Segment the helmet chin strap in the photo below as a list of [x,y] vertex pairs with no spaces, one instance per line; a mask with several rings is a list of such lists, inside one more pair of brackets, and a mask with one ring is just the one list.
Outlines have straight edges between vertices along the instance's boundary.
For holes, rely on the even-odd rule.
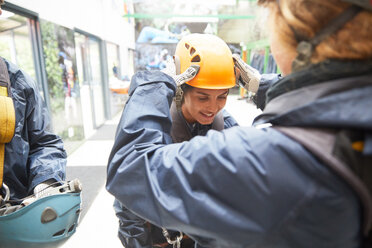
[[[343,12],[337,16],[324,26],[321,30],[317,32],[313,38],[307,38],[297,32],[291,25],[287,23],[290,28],[294,34],[295,38],[298,43],[296,50],[298,54],[292,63],[292,72],[298,71],[310,65],[313,52],[318,44],[320,43],[328,37],[336,32],[343,27],[346,23],[357,15],[363,8],[356,5],[352,5]],[[277,0],[278,6],[280,10],[280,0]]]

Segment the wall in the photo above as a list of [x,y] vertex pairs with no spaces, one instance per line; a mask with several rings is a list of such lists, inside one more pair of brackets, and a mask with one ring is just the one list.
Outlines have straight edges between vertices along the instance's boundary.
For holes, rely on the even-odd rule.
[[[120,53],[122,65],[122,68],[125,68],[127,61],[127,52],[128,48],[135,49],[134,32],[134,20],[128,21],[127,18],[123,18],[124,12],[124,5],[122,0],[66,0],[62,1],[48,0],[12,0],[6,1],[32,11],[38,13],[40,19],[44,19],[71,29],[77,28],[97,36],[104,40],[120,45]],[[130,4],[129,9],[133,8]]]

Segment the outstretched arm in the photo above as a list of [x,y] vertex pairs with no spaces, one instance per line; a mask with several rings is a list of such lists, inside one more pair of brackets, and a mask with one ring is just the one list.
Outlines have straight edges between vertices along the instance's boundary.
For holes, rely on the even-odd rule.
[[25,97],[27,100],[26,106],[24,129],[27,133],[29,148],[29,153],[27,161],[27,167],[29,171],[29,194],[36,185],[46,181],[60,181],[65,180],[65,176],[66,160],[67,156],[63,146],[63,142],[61,138],[53,133],[50,129],[50,120],[48,111],[40,95],[31,78],[27,75],[23,74],[24,78],[20,78],[17,80],[25,80],[30,87],[24,91]]

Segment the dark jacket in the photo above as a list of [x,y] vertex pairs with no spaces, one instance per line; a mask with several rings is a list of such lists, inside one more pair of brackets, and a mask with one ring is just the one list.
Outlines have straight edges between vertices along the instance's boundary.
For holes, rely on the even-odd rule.
[[[153,247],[154,244],[168,244],[163,235],[161,228],[151,224],[137,216],[125,207],[117,200],[114,201],[114,209],[119,220],[119,230],[118,235],[123,245],[127,248]],[[224,109],[218,113],[212,125],[201,125],[197,123],[192,127],[191,125],[187,123],[183,116],[181,111],[177,111],[175,104],[173,101],[170,111],[172,118],[172,123],[171,134],[173,142],[181,142],[189,140],[194,134],[205,135],[207,131],[211,129],[220,131],[238,125],[235,119]],[[194,247],[193,241],[189,239],[185,238],[182,241],[182,247]],[[168,230],[173,240],[180,233]],[[138,80],[138,77],[134,77],[131,81],[135,84],[134,80]],[[166,247],[172,247],[170,244]],[[219,121],[215,120],[220,119]]]
[[[273,128],[235,127],[219,132],[210,131],[206,137],[196,137],[187,142],[171,145],[169,108],[176,86],[171,78],[159,72],[143,72],[135,75],[141,79],[131,87],[130,96],[117,132],[117,137],[109,159],[107,189],[123,204],[138,215],[158,225],[171,229],[181,230],[189,234],[204,237],[200,239],[194,237],[202,246],[211,247],[361,247],[361,208],[359,200],[351,188],[313,155],[301,145]],[[326,62],[283,78],[273,85],[267,93],[268,100],[263,116],[258,118],[256,124],[270,122],[276,125],[303,126],[335,128],[353,128],[372,133],[372,102],[371,63],[337,62]],[[136,111],[138,106],[152,106],[145,113]],[[282,99],[280,109],[276,108],[275,102]],[[272,107],[276,111],[268,112]],[[338,84],[346,80],[346,84]]]
[[13,100],[15,110],[16,118],[15,134],[11,142],[5,145],[4,182],[10,189],[11,195],[11,199],[20,199],[30,194],[35,186],[49,179],[57,181],[65,180],[66,155],[61,138],[52,133],[49,128],[49,114],[37,87],[33,79],[13,64],[5,60],[8,70],[11,86],[11,96]]

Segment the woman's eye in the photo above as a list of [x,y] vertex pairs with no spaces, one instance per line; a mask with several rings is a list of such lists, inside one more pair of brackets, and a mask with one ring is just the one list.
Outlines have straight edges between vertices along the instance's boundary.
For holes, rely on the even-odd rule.
[[209,99],[207,98],[201,97],[203,98],[197,98],[201,101],[207,101]]
[[223,100],[227,99],[227,96],[219,96],[218,99]]

